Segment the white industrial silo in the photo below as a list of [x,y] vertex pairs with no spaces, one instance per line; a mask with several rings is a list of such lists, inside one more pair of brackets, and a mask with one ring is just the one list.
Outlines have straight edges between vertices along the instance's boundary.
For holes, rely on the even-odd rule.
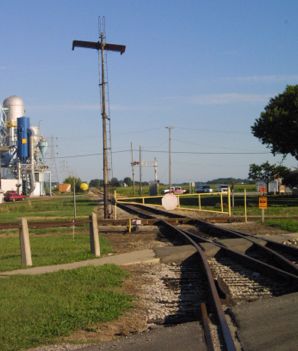
[[16,136],[17,118],[21,117],[25,115],[25,110],[24,103],[22,98],[17,96],[10,96],[3,101],[3,109],[5,113],[5,124],[7,129],[8,141],[7,139],[8,145],[9,146],[15,144],[16,140]]

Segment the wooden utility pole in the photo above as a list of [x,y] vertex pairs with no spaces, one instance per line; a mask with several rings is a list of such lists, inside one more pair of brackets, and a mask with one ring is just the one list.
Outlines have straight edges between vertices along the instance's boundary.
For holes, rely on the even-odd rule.
[[168,166],[169,178],[168,183],[169,181],[169,187],[173,186],[172,185],[172,157],[171,142],[172,144],[171,132],[174,127],[170,126],[169,126],[165,128],[167,128],[169,133],[168,142],[168,156],[169,154],[168,162]]
[[158,175],[157,170],[158,172],[158,165],[156,157],[155,157],[153,162],[154,174],[154,180],[157,186],[158,182]]
[[139,192],[141,196],[143,191],[142,184],[142,155],[141,146],[139,146]]
[[133,195],[135,195],[135,174],[134,167],[135,165],[133,153],[133,145],[131,141],[131,163],[132,179],[133,191]]
[[110,44],[105,42],[105,34],[103,30],[99,36],[99,42],[80,41],[76,40],[73,41],[72,50],[76,47],[95,49],[99,52],[100,51],[99,59],[101,63],[101,74],[100,78],[101,98],[101,105],[102,127],[103,149],[103,169],[104,191],[104,218],[109,218],[110,213],[108,207],[108,185],[109,181],[108,176],[108,158],[107,154],[108,150],[107,139],[107,119],[108,119],[106,111],[106,86],[107,82],[105,80],[105,66],[104,51],[111,51],[120,52],[122,55],[125,51],[126,46],[115,44]]

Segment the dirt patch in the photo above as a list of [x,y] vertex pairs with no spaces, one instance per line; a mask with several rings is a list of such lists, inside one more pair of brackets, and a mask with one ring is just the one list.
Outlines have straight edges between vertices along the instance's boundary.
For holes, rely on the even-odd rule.
[[113,253],[123,253],[137,250],[148,249],[153,249],[157,247],[162,247],[170,245],[168,242],[160,240],[158,234],[154,233],[145,233],[140,233],[134,234],[112,233],[102,234],[110,243],[112,247]]

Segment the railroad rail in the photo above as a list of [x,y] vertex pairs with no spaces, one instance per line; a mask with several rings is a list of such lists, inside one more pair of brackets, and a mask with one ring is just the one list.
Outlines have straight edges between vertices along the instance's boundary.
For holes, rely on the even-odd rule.
[[[217,243],[219,239],[232,238],[243,239],[250,243],[251,247],[249,252],[246,252],[247,256],[256,257],[254,256],[260,257],[259,252],[261,255],[262,261],[290,273],[298,276],[298,249],[288,245],[281,244],[269,239],[260,238],[256,238],[256,235],[252,235],[224,228],[202,220],[187,218],[190,220],[186,223],[196,226],[199,230],[201,234],[200,236],[200,240],[206,239],[206,242],[213,243]],[[184,216],[175,214],[167,211],[155,208],[137,204],[132,205],[126,205],[126,209],[129,211],[133,211],[144,217],[154,217],[152,213],[163,216],[163,218],[168,217],[185,218]],[[120,207],[124,207],[120,203]]]
[[[167,218],[184,218],[186,217],[159,209],[139,204],[118,204],[118,206],[143,218],[153,218],[159,216],[158,226],[165,229],[164,232],[173,237],[179,236],[191,243],[197,250],[206,275],[212,300],[212,309],[215,313],[218,321],[226,350],[235,350],[233,338],[226,322],[218,292],[218,289],[226,298],[235,300],[237,297],[233,296],[233,285],[237,290],[240,285],[246,293],[242,293],[237,298],[255,299],[261,296],[276,296],[291,292],[298,291],[298,252],[296,248],[277,243],[271,240],[259,239],[252,235],[219,227],[203,221],[192,219],[188,222],[200,230],[196,233],[181,229],[167,222]],[[251,248],[244,253],[236,251],[219,241],[223,238],[239,238],[251,243]],[[208,350],[212,350],[211,335],[208,329],[206,305],[202,304],[201,309],[202,318]],[[216,247],[218,260],[207,258],[200,244],[207,243]],[[216,283],[213,277],[216,276]]]
[[[169,226],[175,231],[181,235],[195,247],[199,255],[202,266],[203,265],[212,299],[211,303],[214,311],[216,315],[224,345],[226,351],[237,351],[234,343],[232,334],[228,326],[221,304],[217,289],[213,278],[212,273],[208,264],[207,259],[201,247],[195,242],[193,238],[186,233],[173,226],[164,220],[160,220],[159,225]],[[205,337],[208,350],[214,350],[213,344],[211,338],[211,333],[209,328],[208,319],[208,315],[206,309],[206,304],[202,305],[201,304],[202,318],[204,322]],[[143,217],[148,217],[152,218],[152,212],[154,212],[153,209],[150,215],[150,210],[146,210],[135,207],[132,205],[125,205],[121,204],[120,207],[127,210],[131,212],[133,211]],[[165,213],[164,216],[168,216]],[[173,216],[170,213],[169,216]]]
[[[35,229],[49,228],[60,227],[71,227],[75,224],[77,226],[83,226],[88,223],[89,223],[89,219],[87,218],[85,219],[76,219],[75,221],[71,220],[58,221],[54,220],[48,221],[33,221],[29,220],[28,222],[30,226],[30,228]],[[0,226],[0,230],[9,229],[17,229],[21,226],[19,222],[11,222],[9,223],[1,223]]]

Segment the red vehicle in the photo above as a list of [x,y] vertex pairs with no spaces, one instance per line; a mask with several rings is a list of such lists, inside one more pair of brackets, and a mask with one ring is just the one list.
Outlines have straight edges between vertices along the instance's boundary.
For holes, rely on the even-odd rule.
[[179,186],[173,186],[168,189],[165,189],[164,191],[165,195],[167,193],[179,194],[183,194],[186,193],[186,190]]
[[4,196],[4,200],[8,202],[12,201],[12,202],[24,200],[27,196],[20,194],[19,194],[15,191],[7,191]]

